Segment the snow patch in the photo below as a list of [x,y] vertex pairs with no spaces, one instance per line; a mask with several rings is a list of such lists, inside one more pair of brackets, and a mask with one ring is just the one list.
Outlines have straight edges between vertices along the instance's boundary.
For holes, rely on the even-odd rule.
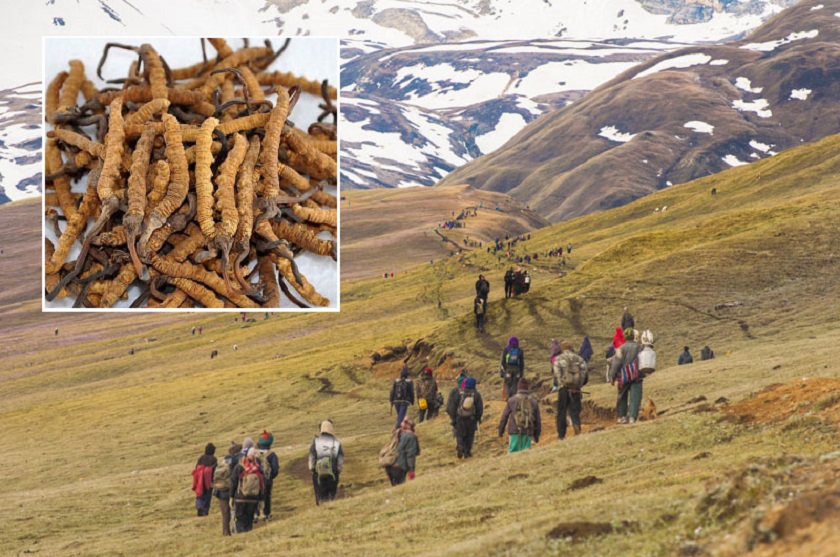
[[747,162],[741,161],[731,154],[729,154],[722,158],[724,162],[733,167],[738,166],[750,164]]
[[791,91],[790,98],[798,100],[806,100],[812,91],[811,89],[804,88],[802,89],[795,89]]
[[751,87],[751,80],[745,77],[737,77],[735,81],[735,86],[738,88],[748,92],[755,93],[760,93],[763,89],[763,87],[757,87],[755,88]]
[[489,153],[497,149],[503,145],[528,123],[524,119],[519,113],[503,113],[495,129],[482,135],[476,136],[475,141],[483,154]]
[[810,11],[814,11],[819,10],[824,8],[824,6],[823,4],[819,4],[810,8]]
[[706,64],[711,61],[711,56],[701,53],[694,53],[665,60],[655,64],[649,68],[635,75],[634,78],[644,77],[664,70],[675,68],[685,68],[693,66]]
[[750,146],[755,149],[761,151],[765,153],[769,152],[773,145],[770,145],[759,142],[756,140],[751,140],[749,143]]
[[795,32],[790,34],[786,37],[781,39],[759,43],[750,43],[741,47],[743,49],[747,49],[757,51],[769,52],[784,44],[799,40],[814,38],[820,33],[816,28],[812,30],[803,32]]
[[604,138],[621,143],[625,143],[630,141],[637,134],[632,134],[620,132],[615,126],[606,126],[601,128],[600,132],[597,135]]
[[689,121],[684,124],[684,127],[691,129],[696,132],[701,133],[705,133],[713,135],[714,126],[705,122],[699,121]]
[[723,59],[716,59],[709,62],[709,65],[716,66],[720,66],[725,65],[729,63],[729,60]]
[[750,102],[739,100],[733,101],[733,107],[739,110],[747,112],[755,112],[760,117],[767,118],[772,116],[772,111],[768,109],[769,104],[767,100],[763,98]]

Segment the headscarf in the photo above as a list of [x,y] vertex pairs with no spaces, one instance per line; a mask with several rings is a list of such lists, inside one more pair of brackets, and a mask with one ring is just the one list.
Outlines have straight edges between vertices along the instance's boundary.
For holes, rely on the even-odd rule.
[[583,340],[582,344],[579,350],[579,355],[588,363],[593,355],[594,353],[590,340],[586,335]]
[[508,348],[514,348],[518,347],[519,343],[518,338],[515,336],[511,336],[509,339],[508,344]]
[[623,331],[622,331],[621,327],[616,327],[616,331],[613,340],[613,345],[615,349],[617,349],[626,342]]
[[415,424],[413,420],[412,421],[409,417],[405,417],[401,423],[400,429],[403,431],[409,431],[414,432],[415,428]]
[[410,372],[409,368],[407,366],[403,366],[402,370],[401,368],[400,377],[402,378],[406,378],[409,376]]
[[560,344],[556,339],[552,339],[551,343],[550,344],[550,358],[552,358],[557,355],[561,353],[561,348]]

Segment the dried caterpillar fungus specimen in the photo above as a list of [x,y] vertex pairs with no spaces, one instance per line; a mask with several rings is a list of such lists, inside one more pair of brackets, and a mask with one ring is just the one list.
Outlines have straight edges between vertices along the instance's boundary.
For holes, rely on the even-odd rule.
[[[66,47],[65,39],[46,40],[48,80],[44,103],[48,128],[46,149],[45,244],[50,246],[45,263],[45,301],[64,298],[75,307],[235,308],[278,308],[282,298],[302,307],[329,306],[331,301],[318,289],[333,286],[307,277],[300,258],[314,260],[335,275],[337,220],[337,145],[335,138],[336,63],[326,75],[297,76],[284,70],[287,40],[178,39],[188,46],[176,50],[163,40],[111,43],[96,39],[72,39],[77,45],[89,41],[97,44],[101,55],[86,56]],[[322,39],[325,51],[335,51],[335,41]]]

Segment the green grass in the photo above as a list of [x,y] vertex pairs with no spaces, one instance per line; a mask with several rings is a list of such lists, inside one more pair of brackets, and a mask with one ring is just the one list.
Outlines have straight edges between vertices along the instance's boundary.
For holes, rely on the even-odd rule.
[[[491,555],[672,555],[688,540],[712,548],[755,504],[764,504],[785,479],[775,474],[757,488],[726,499],[708,499],[730,479],[785,452],[807,463],[835,449],[836,425],[809,414],[837,403],[829,394],[782,423],[769,426],[723,420],[713,401],[723,396],[733,402],[753,395],[768,385],[808,377],[836,377],[838,256],[840,247],[840,190],[838,186],[839,136],[715,176],[657,193],[630,205],[532,232],[527,251],[539,252],[573,241],[570,269],[558,273],[556,259],[535,261],[532,292],[516,299],[502,300],[502,273],[509,264],[479,250],[412,268],[391,279],[374,278],[343,281],[341,313],[278,315],[252,323],[234,322],[234,314],[40,316],[31,301],[9,311],[19,325],[3,332],[0,413],[0,522],[0,553],[11,555],[217,555],[243,550],[298,555],[323,554],[324,542],[344,555],[436,555],[468,552]],[[604,410],[613,408],[615,390],[602,382],[602,356],[625,304],[631,307],[639,327],[653,329],[661,368],[644,385],[663,415],[657,421],[629,427],[611,427],[555,442],[553,415],[544,403],[545,440],[530,451],[510,456],[495,430],[502,406],[496,369],[498,354],[510,334],[518,335],[525,350],[528,376],[548,382],[547,348],[551,338],[592,339],[596,355],[586,399]],[[416,371],[428,364],[437,369],[439,384],[447,393],[457,370],[465,367],[479,379],[488,407],[473,460],[458,461],[445,419],[418,425],[421,448],[416,481],[390,488],[375,459],[393,424],[387,401],[388,386],[402,363],[400,358],[372,365],[371,353],[389,347],[410,347],[420,339],[431,347],[407,362]],[[208,440],[223,454],[230,440],[257,435],[265,428],[273,432],[282,470],[275,489],[276,520],[245,536],[222,539],[215,501],[210,519],[194,518],[189,472]],[[304,461],[309,444],[323,418],[331,416],[348,455],[340,500],[315,508]],[[486,335],[475,334],[471,306],[477,272],[487,274],[492,286]],[[616,531],[575,542],[549,535],[559,524],[576,521],[611,524]],[[714,347],[717,359],[686,366],[674,365],[683,345]],[[573,481],[592,475],[604,481],[570,492]],[[708,412],[687,401],[705,395]],[[191,336],[190,327],[201,324],[204,334]],[[51,339],[53,324],[60,323],[61,335]]]

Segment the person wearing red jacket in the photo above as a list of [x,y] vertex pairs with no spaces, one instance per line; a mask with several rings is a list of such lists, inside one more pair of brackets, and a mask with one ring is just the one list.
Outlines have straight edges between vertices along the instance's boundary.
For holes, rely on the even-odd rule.
[[204,454],[199,458],[193,471],[193,486],[192,488],[196,495],[196,500],[195,504],[197,511],[197,516],[207,516],[209,513],[213,488],[212,483],[213,473],[218,460],[214,457],[215,447],[212,443],[207,443]]

